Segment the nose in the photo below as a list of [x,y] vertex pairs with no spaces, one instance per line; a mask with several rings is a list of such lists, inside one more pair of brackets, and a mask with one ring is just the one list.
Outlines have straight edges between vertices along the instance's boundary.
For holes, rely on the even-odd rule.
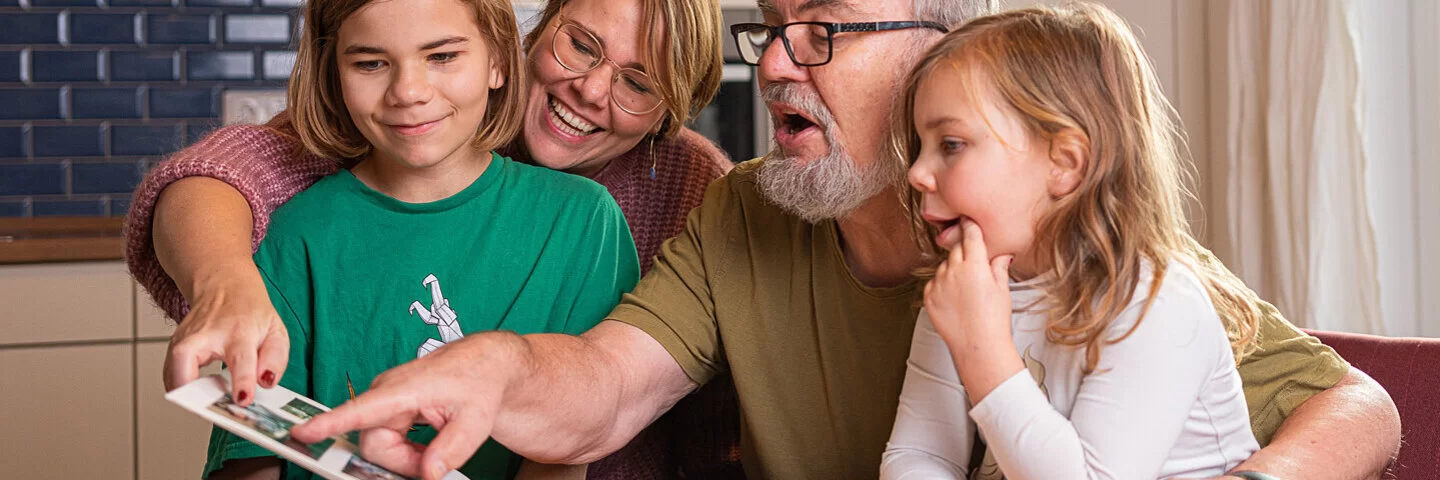
[[926,156],[922,155],[915,160],[907,173],[907,180],[913,188],[922,193],[932,193],[936,191],[934,171],[930,167],[930,162],[926,161]]
[[757,70],[761,87],[774,82],[801,82],[808,81],[808,68],[797,65],[791,58],[786,50],[782,39],[777,37],[764,50],[759,60]]
[[582,100],[597,107],[603,107],[610,92],[610,84],[615,71],[606,62],[576,78],[572,84]]
[[430,81],[427,69],[422,66],[412,65],[403,65],[394,70],[390,87],[387,91],[387,101],[394,107],[404,107],[427,103],[432,99],[434,92],[433,86]]

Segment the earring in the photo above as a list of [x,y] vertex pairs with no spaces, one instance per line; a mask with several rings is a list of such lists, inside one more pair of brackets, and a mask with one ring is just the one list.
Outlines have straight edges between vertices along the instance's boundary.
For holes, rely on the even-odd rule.
[[649,176],[652,181],[656,179],[656,161],[654,153],[654,141],[655,135],[651,135],[650,142],[649,152],[652,162],[649,172]]

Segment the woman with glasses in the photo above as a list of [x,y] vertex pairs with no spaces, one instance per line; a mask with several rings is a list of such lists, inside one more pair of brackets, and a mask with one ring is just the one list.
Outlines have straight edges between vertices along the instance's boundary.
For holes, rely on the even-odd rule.
[[[722,14],[715,0],[550,0],[537,25],[524,39],[528,95],[521,135],[500,153],[520,160],[588,177],[605,186],[622,210],[635,241],[642,270],[647,271],[662,242],[682,230],[686,213],[700,202],[706,185],[729,170],[731,161],[703,137],[683,126],[711,101],[720,84],[722,60]],[[266,124],[223,127],[154,168],[137,190],[127,224],[127,261],[132,273],[170,317],[182,320],[171,341],[163,374],[169,390],[196,378],[200,366],[222,359],[231,370],[235,390],[253,398],[254,385],[274,386],[283,374],[289,346],[284,326],[274,310],[250,254],[264,236],[271,211],[314,182],[354,161],[305,155],[286,112]],[[653,428],[617,453],[590,466],[589,478],[668,478],[682,469],[691,477],[738,477],[738,414],[732,386],[725,382],[714,382],[685,400]],[[433,229],[414,235],[445,235],[444,224]]]

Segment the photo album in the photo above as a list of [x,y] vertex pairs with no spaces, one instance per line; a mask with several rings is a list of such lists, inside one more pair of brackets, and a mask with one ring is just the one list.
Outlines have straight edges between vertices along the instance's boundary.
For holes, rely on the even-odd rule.
[[[227,373],[205,376],[166,394],[166,399],[202,417],[216,425],[275,453],[280,457],[328,479],[337,480],[399,480],[408,478],[361,459],[356,441],[358,435],[332,437],[320,442],[306,444],[290,438],[290,428],[330,409],[315,401],[279,386],[272,388],[256,388],[254,401],[250,405],[242,407],[234,403],[229,393],[229,378]],[[469,480],[464,475],[452,470],[443,480]]]

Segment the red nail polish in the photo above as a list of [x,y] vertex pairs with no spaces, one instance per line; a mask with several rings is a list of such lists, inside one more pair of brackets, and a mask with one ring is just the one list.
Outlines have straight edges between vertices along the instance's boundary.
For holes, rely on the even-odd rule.
[[275,374],[271,371],[266,370],[261,377],[261,381],[267,388],[275,386]]
[[236,398],[237,402],[244,403],[248,397],[248,393],[244,391],[242,391],[237,394]]

